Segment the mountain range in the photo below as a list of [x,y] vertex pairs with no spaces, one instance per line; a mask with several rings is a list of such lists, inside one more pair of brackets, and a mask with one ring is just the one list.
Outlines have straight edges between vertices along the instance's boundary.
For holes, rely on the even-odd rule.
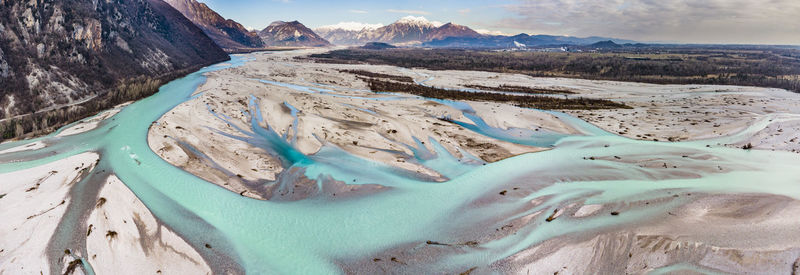
[[482,34],[466,26],[450,23],[445,24],[428,20],[421,16],[406,16],[388,25],[372,24],[365,24],[354,22],[345,22],[334,25],[310,29],[298,21],[276,21],[258,32],[248,30],[233,20],[225,19],[206,5],[195,0],[165,0],[198,26],[220,46],[229,52],[256,50],[271,47],[323,47],[333,45],[363,45],[370,42],[388,43],[403,46],[416,46],[450,48],[508,48],[577,45],[587,45],[598,42],[610,40],[622,44],[635,42],[627,40],[615,39],[603,37],[589,37],[583,38],[564,36],[519,34],[512,36]]
[[[149,87],[142,83],[157,83],[204,66],[226,60],[230,57],[196,26],[176,10],[160,0],[100,1],[58,0],[49,1],[27,0],[23,1],[0,1],[0,111],[0,122],[10,117],[72,106],[71,112],[77,108],[92,109],[85,104],[81,108],[75,105],[102,99],[105,104],[115,103],[112,99],[124,99],[115,93],[122,91],[119,87],[126,82],[135,84],[138,93]],[[52,125],[56,118],[52,117],[41,123],[41,129]],[[38,127],[27,125],[25,131]]]
[[406,45],[410,45],[419,44],[436,39],[440,39],[448,37],[479,37],[481,35],[468,27],[450,23],[444,24],[429,21],[423,17],[406,16],[389,25],[378,27],[373,26],[365,27],[361,29],[345,28],[335,26],[321,27],[314,30],[324,38],[337,45],[362,45],[369,42],[379,42]]
[[613,41],[620,44],[629,43],[635,43],[634,41],[601,37],[592,37],[582,38],[567,36],[539,35],[518,34],[513,36],[481,34],[469,27],[450,23],[443,24],[430,21],[423,17],[407,16],[391,24],[384,26],[365,25],[352,22],[346,25],[340,24],[321,27],[314,30],[322,37],[337,45],[362,45],[369,42],[379,42],[410,46],[456,48],[516,48],[521,46],[530,47],[556,45],[587,45],[602,41]]
[[532,47],[555,46],[564,46],[568,45],[579,46],[583,46],[605,41],[622,44],[632,43],[636,43],[635,41],[602,37],[590,37],[582,38],[567,36],[541,35],[530,35],[522,33],[514,36],[490,35],[484,35],[476,37],[463,37],[453,36],[426,42],[421,46],[430,47],[453,48],[487,48],[485,49],[499,48],[503,49],[508,48]]

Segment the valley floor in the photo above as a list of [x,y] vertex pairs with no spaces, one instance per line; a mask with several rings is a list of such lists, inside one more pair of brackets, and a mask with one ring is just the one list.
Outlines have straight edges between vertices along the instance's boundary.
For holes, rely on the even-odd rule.
[[[447,177],[429,169],[423,163],[413,162],[414,147],[420,145],[433,152],[436,148],[427,139],[437,141],[451,154],[461,157],[463,151],[485,162],[493,162],[524,153],[546,150],[540,146],[515,143],[507,138],[493,138],[440,119],[472,122],[458,106],[449,106],[439,101],[410,96],[395,100],[396,95],[374,94],[358,76],[344,72],[355,70],[413,78],[421,84],[442,88],[461,89],[474,85],[493,87],[512,85],[548,89],[561,89],[576,92],[571,97],[610,99],[628,104],[633,109],[569,110],[564,112],[589,122],[611,133],[639,140],[669,141],[708,140],[741,132],[761,118],[774,113],[800,113],[800,95],[779,89],[727,86],[693,85],[661,85],[562,78],[536,78],[522,75],[466,71],[438,71],[369,65],[318,64],[295,59],[319,50],[253,54],[254,59],[242,67],[211,73],[207,83],[198,89],[196,98],[178,106],[153,125],[148,138],[151,148],[169,162],[235,192],[257,197],[258,191],[247,188],[246,182],[273,180],[283,169],[280,160],[267,156],[254,144],[227,136],[240,135],[253,124],[247,115],[252,99],[256,100],[265,120],[257,122],[296,143],[297,150],[306,155],[317,153],[324,144],[331,144],[359,157],[371,159],[441,181]],[[466,102],[489,127],[511,132],[518,128],[569,135],[581,133],[552,114],[502,103]],[[716,146],[741,147],[749,143],[757,149],[800,150],[800,123],[790,121],[774,124],[759,131],[750,138],[727,144],[708,142]]]
[[[141,187],[115,175],[115,167],[98,164],[108,150],[131,150],[110,147],[79,154],[70,147],[57,147],[61,139],[115,129],[107,125],[125,105],[76,124],[42,140],[0,146],[0,219],[6,221],[0,228],[0,240],[0,273],[81,273],[91,268],[99,274],[119,273],[119,266],[136,264],[136,272],[199,273],[247,271],[377,273],[423,273],[427,271],[532,274],[638,273],[673,274],[718,272],[760,274],[790,273],[800,271],[800,190],[796,168],[800,160],[800,95],[785,90],[734,86],[663,85],[555,78],[535,78],[523,75],[467,71],[438,71],[369,65],[320,64],[297,58],[322,50],[253,53],[239,56],[247,61],[235,67],[210,72],[191,97],[148,125],[147,146],[162,160],[223,189],[197,189],[198,196],[224,205],[177,198],[186,191],[153,196]],[[557,97],[610,99],[634,108],[628,109],[546,111],[516,107],[510,103],[436,100],[398,93],[374,93],[354,70],[413,79],[413,84],[468,91],[467,87],[512,85],[574,92]],[[188,236],[176,217],[164,218],[153,208],[174,204],[204,220],[231,244],[221,249]],[[69,223],[70,213],[86,213],[87,236],[76,239],[57,224]],[[48,149],[73,156],[20,169],[3,167],[49,157]],[[130,153],[133,168],[150,165],[142,155]],[[57,252],[56,243],[77,243],[78,250]],[[270,249],[291,255],[305,255],[290,262]],[[72,200],[85,198],[86,207],[74,206]],[[81,196],[77,187],[95,189]],[[96,174],[86,185],[75,183]],[[147,185],[169,185],[168,179]]]

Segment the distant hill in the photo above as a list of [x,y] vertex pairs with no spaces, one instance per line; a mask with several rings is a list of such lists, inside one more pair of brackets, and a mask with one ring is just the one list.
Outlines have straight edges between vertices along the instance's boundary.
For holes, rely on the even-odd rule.
[[429,47],[452,48],[518,48],[522,46],[529,47],[556,46],[575,45],[589,45],[600,42],[623,43],[634,43],[634,41],[600,37],[592,37],[582,38],[567,36],[539,35],[529,35],[524,33],[512,36],[503,36],[499,35],[491,36],[467,37],[450,37],[423,43],[422,46]]
[[451,23],[448,23],[432,30],[425,34],[425,41],[429,41],[433,40],[442,39],[449,37],[469,37],[474,38],[481,37],[482,35],[468,27]]
[[232,20],[227,20],[211,9],[206,4],[197,2],[196,0],[164,0],[180,12],[199,27],[221,47],[228,51],[236,51],[244,49],[260,48],[264,47],[264,44],[256,32],[251,32],[237,22]]
[[[102,106],[97,100],[109,104],[155,90],[160,81],[172,78],[183,72],[229,59],[228,55],[196,26],[179,12],[161,0],[97,1],[53,0],[49,1],[0,1],[0,121],[14,116],[49,110],[88,101],[87,106],[71,108],[69,112],[52,117],[43,123],[30,121],[25,126],[25,132],[71,120]],[[119,88],[122,83],[129,83],[126,89]],[[70,112],[79,112],[76,116],[67,117]]]
[[615,48],[619,48],[623,47],[622,45],[618,44],[613,41],[609,40],[605,40],[607,41],[600,41],[586,46],[589,48],[597,48],[604,49]]
[[331,45],[328,41],[318,35],[313,31],[297,21],[286,22],[282,21],[275,21],[258,33],[258,34],[266,46],[300,47],[322,47]]
[[380,50],[384,49],[388,49],[397,48],[397,47],[390,44],[378,42],[371,42],[367,43],[363,46],[359,48],[363,49]]

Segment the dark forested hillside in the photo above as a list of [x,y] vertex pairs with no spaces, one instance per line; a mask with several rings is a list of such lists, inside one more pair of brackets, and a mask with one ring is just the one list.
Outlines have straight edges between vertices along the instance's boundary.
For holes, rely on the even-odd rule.
[[26,1],[0,1],[0,133],[6,138],[29,132],[39,132],[92,113],[112,105],[153,93],[162,82],[203,66],[226,60],[229,56],[191,22],[176,10],[161,0],[99,1],[61,0],[48,1],[30,0]]

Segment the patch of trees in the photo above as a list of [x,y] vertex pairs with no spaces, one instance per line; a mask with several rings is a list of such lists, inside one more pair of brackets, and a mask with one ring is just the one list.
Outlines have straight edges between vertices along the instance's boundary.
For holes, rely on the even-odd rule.
[[378,73],[362,70],[341,70],[338,72],[354,74],[354,75],[361,76],[372,78],[382,78],[400,82],[413,83],[413,78],[406,76],[401,76],[393,75]]
[[612,101],[600,99],[576,98],[565,98],[550,96],[539,96],[533,95],[529,96],[482,92],[467,92],[455,90],[449,90],[412,84],[381,80],[372,78],[363,78],[362,80],[366,82],[372,91],[377,92],[387,92],[406,93],[420,96],[430,98],[452,100],[458,100],[485,101],[511,103],[519,107],[554,110],[566,110],[570,109],[574,110],[578,109],[582,110],[605,109],[630,108],[630,107],[620,103]]
[[312,55],[308,57],[318,62],[333,63],[360,63],[390,65],[411,68],[417,67],[435,70],[474,70],[507,73],[518,73],[539,77],[566,77],[605,80],[628,81],[662,84],[709,84],[754,86],[779,88],[800,92],[800,50],[792,48],[768,47],[747,48],[743,47],[684,47],[623,48],[604,52],[507,52],[449,49],[395,49],[383,50],[347,49]]
[[560,89],[533,88],[529,87],[511,85],[507,85],[503,84],[498,87],[494,87],[479,85],[464,85],[465,87],[474,89],[494,91],[507,92],[521,93],[532,94],[574,94],[574,92],[568,90]]

